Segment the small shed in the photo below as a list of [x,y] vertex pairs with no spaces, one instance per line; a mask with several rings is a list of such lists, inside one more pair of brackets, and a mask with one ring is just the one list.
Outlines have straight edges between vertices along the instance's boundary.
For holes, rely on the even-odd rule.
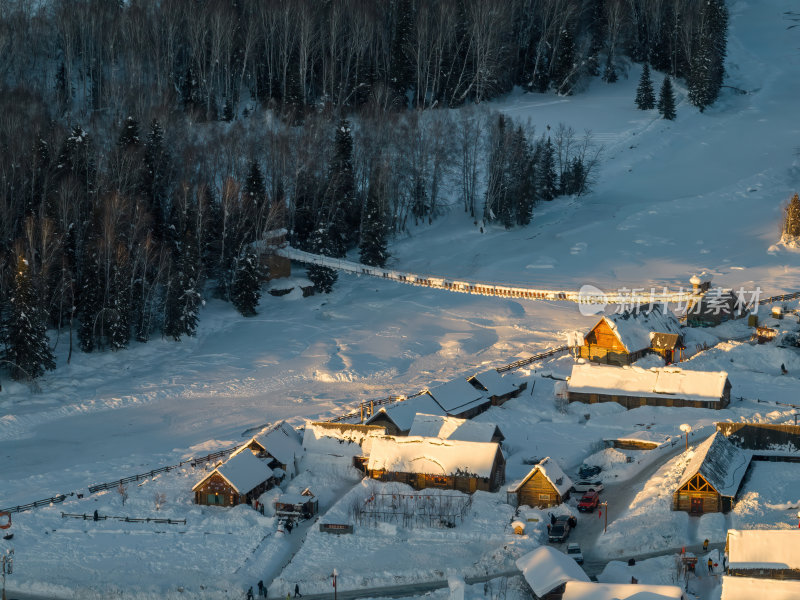
[[766,326],[757,326],[756,331],[753,337],[755,338],[758,344],[764,344],[769,342],[775,339],[777,335],[778,329]]
[[[663,310],[657,305],[650,310],[643,309],[604,316],[598,322],[584,337],[583,345],[578,348],[578,356],[594,362],[619,365],[629,365],[650,352],[660,353],[669,362],[680,360],[681,356],[673,353],[683,347],[679,339],[670,346],[663,334],[676,335],[680,338],[681,332],[680,323],[673,313]],[[663,335],[657,339],[660,346],[654,349],[653,340],[658,333]]]
[[251,502],[273,486],[274,482],[273,471],[264,460],[257,458],[253,453],[245,451],[244,446],[229,457],[227,461],[219,465],[192,488],[195,495],[195,503],[200,505],[233,506]]
[[383,406],[365,421],[365,425],[372,425],[384,427],[388,435],[408,435],[416,413],[422,413],[446,416],[446,411],[429,395],[425,393],[408,399]]
[[511,485],[507,491],[507,497],[509,504],[518,506],[527,505],[532,507],[547,508],[559,505],[568,499],[573,483],[553,459],[546,457],[541,461],[521,480]]
[[686,407],[720,409],[724,408],[730,403],[731,384],[725,371],[715,372],[692,371],[671,367],[645,369],[635,366],[620,367],[587,363],[573,365],[571,374],[567,382],[567,397],[569,402],[597,403],[602,402],[616,402],[629,409],[647,405],[652,406]]
[[425,437],[399,437],[387,436],[374,440],[367,465],[367,476],[382,481],[398,481],[407,484],[416,489],[432,488],[453,489],[468,493],[478,490],[495,492],[505,479],[505,459],[497,443],[466,442]]
[[505,376],[500,373],[495,369],[490,370],[478,373],[468,379],[468,382],[477,389],[486,393],[490,400],[493,406],[500,406],[510,399],[519,396],[520,393],[527,388],[527,382],[521,382],[515,381],[513,377]]
[[417,413],[414,418],[409,434],[410,436],[435,437],[442,439],[477,442],[490,442],[501,443],[505,438],[496,423],[480,422],[439,415],[432,415]]
[[567,581],[562,600],[687,600],[679,586],[661,585],[628,584],[608,583],[599,583],[579,581]]
[[535,600],[561,600],[565,587],[568,582],[575,581],[589,583],[590,579],[579,565],[572,558],[550,546],[540,546],[531,552],[517,559],[516,564],[533,594]]
[[280,469],[291,475],[295,472],[297,460],[301,457],[303,452],[302,439],[299,433],[285,421],[279,421],[263,429],[244,444],[252,453],[260,458],[269,459],[268,464],[273,469]]
[[319,512],[318,500],[310,490],[311,489],[307,488],[300,493],[288,493],[282,494],[274,501],[275,513],[277,516],[307,519]]
[[615,438],[608,438],[604,440],[607,447],[612,447],[620,449],[637,450],[652,450],[669,442],[671,438],[668,435],[648,430],[643,430],[621,435]]
[[[727,532],[726,549],[728,560],[727,575],[761,579],[792,580],[800,580],[800,529],[780,530],[731,530]],[[769,597],[760,593],[753,597]]]
[[715,512],[727,512],[731,509],[751,459],[751,453],[736,447],[717,431],[695,449],[694,455],[685,469],[684,474],[673,495],[673,510],[680,510],[696,514]]
[[723,576],[721,600],[751,600],[762,598],[773,600],[797,600],[800,596],[800,581],[786,580],[773,580],[749,577],[731,576]]

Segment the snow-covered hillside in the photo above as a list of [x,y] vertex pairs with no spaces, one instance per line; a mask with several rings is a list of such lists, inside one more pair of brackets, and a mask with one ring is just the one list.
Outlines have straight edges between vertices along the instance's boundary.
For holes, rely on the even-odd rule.
[[[477,297],[401,285],[343,274],[329,296],[264,296],[257,316],[245,320],[228,305],[210,300],[202,312],[198,336],[178,344],[161,339],[117,353],[75,354],[67,366],[68,343],[63,332],[57,342],[58,369],[40,379],[35,394],[26,384],[4,383],[0,398],[0,507],[15,505],[145,471],[242,442],[247,431],[284,417],[294,424],[342,413],[363,400],[401,394],[509,362],[539,349],[562,344],[564,332],[591,327],[595,319],[580,315],[576,305]],[[677,121],[660,121],[656,111],[641,112],[633,104],[639,66],[613,86],[594,80],[586,92],[565,98],[516,92],[492,105],[516,118],[529,119],[539,133],[564,121],[579,131],[589,128],[606,147],[600,178],[591,194],[538,205],[531,226],[510,231],[491,227],[481,232],[455,203],[449,215],[392,243],[390,267],[400,270],[513,284],[570,289],[589,283],[604,289],[659,286],[686,287],[693,272],[712,272],[716,284],[775,293],[800,290],[800,254],[777,246],[783,204],[800,185],[796,148],[800,143],[800,33],[789,29],[781,14],[795,7],[793,0],[732,1],[727,84],[748,91],[743,95],[725,87],[720,100],[703,114],[687,103],[680,85]],[[501,426],[514,456],[509,463],[509,479],[522,474],[524,454],[561,456],[571,469],[591,453],[605,432],[663,420],[665,433],[673,434],[683,418],[706,426],[717,416],[690,409],[677,418],[665,417],[670,408],[617,416],[606,406],[562,415],[552,408],[552,380],[539,378],[534,398],[543,408],[527,406]],[[697,357],[685,367],[729,371],[737,397],[786,400],[797,395],[800,357],[790,351],[729,342]],[[93,560],[76,546],[63,553],[42,554],[44,530],[60,523],[58,507],[13,516],[25,535],[17,536],[16,572],[8,584],[35,591],[34,582],[52,584],[78,561]],[[153,581],[167,589],[202,580],[205,562],[193,562],[191,552],[176,562],[183,579],[171,579],[168,568]],[[120,579],[97,563],[83,570],[87,586]],[[273,524],[270,519],[240,516],[237,532]],[[568,372],[570,358],[562,357],[543,367],[559,376]],[[733,520],[753,521],[763,508],[748,505]],[[239,550],[250,552],[259,547],[260,537],[251,532]],[[178,495],[194,475],[187,474],[166,488]],[[174,501],[179,518],[193,513],[185,499]],[[550,437],[527,437],[541,419]],[[774,505],[800,497],[789,489],[783,496],[768,499]],[[582,412],[590,413],[599,428],[588,434]],[[726,416],[753,415],[759,406],[746,403],[746,409]],[[169,563],[171,553],[161,550],[151,560]],[[127,595],[139,576],[121,580]],[[533,365],[519,377],[530,377],[544,366]],[[139,547],[130,556],[149,556],[147,548]],[[785,363],[790,373],[778,379],[780,363]],[[93,500],[69,510],[89,510]],[[48,561],[60,564],[48,573]],[[107,495],[99,505],[113,505]]]

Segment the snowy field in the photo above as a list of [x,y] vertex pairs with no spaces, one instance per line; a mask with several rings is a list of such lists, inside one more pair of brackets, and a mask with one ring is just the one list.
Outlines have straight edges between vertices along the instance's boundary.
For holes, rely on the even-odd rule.
[[[468,296],[342,274],[332,294],[308,298],[264,296],[257,317],[244,320],[230,306],[210,299],[203,311],[197,337],[180,343],[158,340],[117,353],[74,354],[68,366],[66,333],[55,339],[58,369],[42,378],[35,393],[26,385],[4,381],[0,399],[0,506],[14,505],[147,471],[243,442],[252,429],[285,417],[294,425],[348,411],[364,400],[409,393],[563,344],[565,332],[588,329],[596,319],[580,315],[575,305]],[[456,196],[449,214],[391,244],[391,268],[501,283],[573,288],[590,283],[602,288],[686,286],[693,272],[710,271],[717,285],[764,289],[765,295],[800,289],[800,254],[776,245],[783,202],[800,186],[797,158],[800,55],[796,30],[788,32],[781,13],[796,7],[792,0],[732,2],[727,83],[751,92],[737,96],[725,87],[720,101],[702,114],[688,104],[679,84],[678,120],[669,123],[633,106],[639,66],[612,86],[593,80],[586,91],[569,98],[513,93],[491,105],[516,118],[529,119],[539,133],[562,122],[580,131],[590,128],[607,148],[595,192],[581,198],[563,198],[536,207],[531,227],[511,231],[490,227],[482,233],[461,211]],[[228,511],[191,505],[191,488],[202,473],[187,467],[132,486],[124,509],[115,490],[13,516],[14,539],[0,544],[16,550],[15,574],[7,580],[10,589],[68,598],[159,597],[239,597],[259,579],[278,575],[284,563],[299,550],[275,583],[277,593],[298,578],[322,586],[334,559],[356,565],[362,556],[377,558],[385,544],[401,559],[382,559],[376,570],[360,564],[343,581],[355,586],[377,571],[371,582],[430,576],[453,569],[478,571],[505,565],[516,552],[541,542],[541,526],[522,537],[510,534],[511,511],[503,494],[476,494],[471,517],[454,529],[364,528],[349,538],[326,539],[311,526],[306,545],[278,533],[274,520],[242,507]],[[602,439],[647,428],[675,438],[687,421],[698,431],[719,419],[789,422],[792,409],[755,400],[797,402],[800,354],[771,345],[752,346],[739,339],[748,333],[741,322],[698,334],[697,340],[728,340],[682,364],[683,368],[728,371],[736,400],[724,411],[646,407],[626,412],[615,404],[559,408],[553,398],[554,379],[568,375],[573,361],[566,355],[513,374],[530,383],[523,395],[478,417],[498,424],[506,436],[508,482],[527,474],[530,459],[552,455],[571,476],[583,460],[602,451]],[[671,494],[692,451],[670,460],[645,486],[625,515],[611,524],[596,550],[611,557],[626,549],[641,552],[723,537],[725,527],[793,526],[791,507],[800,499],[800,482],[790,477],[777,488],[768,463],[756,465],[735,510],[729,516],[709,515],[698,520],[670,511]],[[361,485],[345,467],[310,461],[290,489],[319,488],[326,519],[344,514],[347,494],[357,494]],[[61,519],[61,512],[92,514],[95,509],[102,514],[186,519],[186,526]],[[152,498],[156,491],[166,494],[166,504],[157,512]],[[465,598],[483,597],[483,586],[468,586]],[[632,478],[636,472],[612,466],[619,479]],[[444,548],[453,559],[437,557]]]

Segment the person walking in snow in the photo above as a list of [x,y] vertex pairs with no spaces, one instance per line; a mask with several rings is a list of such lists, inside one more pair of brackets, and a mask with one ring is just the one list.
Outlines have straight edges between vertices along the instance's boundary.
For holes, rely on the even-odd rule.
[[707,539],[705,539],[703,543],[703,551],[705,552],[708,550],[709,540]]
[[708,572],[709,574],[713,574],[713,562],[711,558],[709,557],[707,564],[708,566]]
[[265,587],[262,580],[259,580],[257,585],[259,598],[264,597],[266,597],[265,588]]
[[253,588],[250,586],[247,592],[246,599],[249,600],[254,600]]
[[786,368],[784,363],[782,363],[781,366],[781,373],[782,375],[786,375],[788,372]]
[[300,584],[296,583],[294,592],[294,596],[295,598],[300,597],[302,597],[302,595],[299,590],[299,585]]

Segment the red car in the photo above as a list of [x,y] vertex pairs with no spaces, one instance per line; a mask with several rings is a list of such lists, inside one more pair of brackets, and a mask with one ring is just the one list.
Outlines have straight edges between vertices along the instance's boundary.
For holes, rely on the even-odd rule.
[[578,510],[582,512],[593,512],[595,508],[597,508],[599,504],[599,492],[595,491],[590,491],[585,494],[581,499],[578,504]]

